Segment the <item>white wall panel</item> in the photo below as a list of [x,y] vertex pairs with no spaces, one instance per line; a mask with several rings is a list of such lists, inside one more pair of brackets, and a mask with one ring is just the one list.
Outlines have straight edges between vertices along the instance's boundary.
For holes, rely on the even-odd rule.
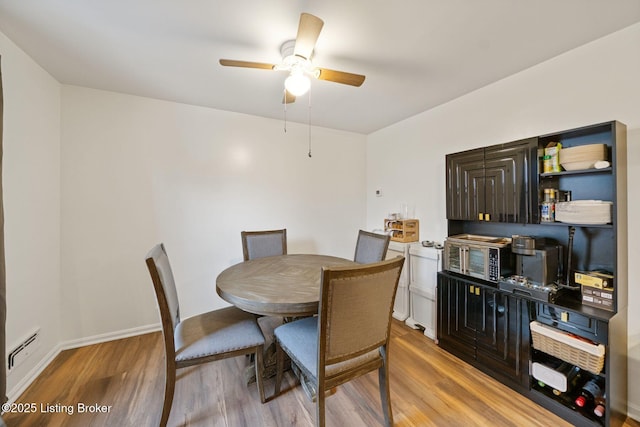
[[7,292],[7,310],[6,343],[8,352],[39,328],[41,345],[28,359],[11,371],[7,381],[7,389],[10,393],[32,369],[50,352],[55,352],[60,340],[60,105],[60,85],[0,32],[0,49],[4,95],[3,180]]
[[307,157],[308,126],[289,123],[285,134],[281,121],[71,86],[63,86],[62,201],[62,258],[64,339],[68,340],[159,322],[155,299],[144,261],[145,253],[156,243],[164,241],[174,268],[183,316],[226,305],[215,293],[215,277],[223,269],[242,260],[240,232],[246,229],[288,228],[289,253],[303,252],[352,257],[358,228],[365,226],[365,136],[315,127],[311,132],[313,157]]

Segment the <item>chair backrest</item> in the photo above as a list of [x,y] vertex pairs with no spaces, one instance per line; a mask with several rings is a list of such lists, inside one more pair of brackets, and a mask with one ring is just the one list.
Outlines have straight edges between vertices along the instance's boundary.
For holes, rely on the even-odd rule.
[[343,361],[368,352],[388,343],[393,305],[400,274],[405,258],[400,256],[392,259],[362,266],[323,268],[321,280],[321,298],[319,312],[319,367]]
[[175,354],[174,333],[176,327],[180,322],[180,316],[179,303],[174,278],[167,254],[163,244],[161,243],[152,248],[146,256],[146,263],[151,276],[161,316],[162,325],[167,357],[172,357],[171,355]]
[[388,235],[381,234],[359,230],[356,247],[354,259],[355,262],[364,264],[378,262],[384,260],[389,246],[390,236]]
[[284,255],[287,254],[287,245],[286,228],[279,230],[253,231],[242,231],[241,233],[243,252],[244,261],[270,256]]

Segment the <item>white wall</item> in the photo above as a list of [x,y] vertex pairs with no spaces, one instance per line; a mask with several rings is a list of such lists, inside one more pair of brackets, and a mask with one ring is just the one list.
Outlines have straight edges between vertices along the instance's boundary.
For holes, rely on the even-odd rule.
[[144,261],[145,254],[156,243],[165,242],[174,269],[183,316],[226,305],[215,293],[215,277],[223,269],[242,260],[240,231],[254,229],[287,228],[289,253],[322,253],[352,258],[358,229],[365,226],[365,136],[321,128],[312,128],[313,158],[308,158],[308,126],[289,123],[285,134],[281,121],[71,86],[62,86],[62,222],[63,340],[75,340],[160,322],[152,287]]
[[[403,200],[416,205],[416,217],[420,219],[421,239],[442,241],[446,236],[444,155],[449,153],[611,120],[619,120],[628,126],[629,188],[629,258],[632,262],[640,247],[640,229],[635,219],[640,213],[640,188],[633,184],[640,181],[640,69],[640,23],[591,43],[441,106],[369,135],[367,142],[367,220],[369,228],[380,226],[386,213],[397,210]],[[640,373],[640,290],[634,282],[629,285],[629,375]],[[629,381],[629,415],[640,420],[640,383]],[[629,265],[629,278],[639,277],[640,265]],[[377,188],[383,189],[383,197],[375,197],[374,193]]]
[[[4,96],[3,181],[4,189],[6,266],[7,280],[7,316],[6,337],[7,353],[39,327],[41,331],[41,344],[32,357],[10,372],[7,381],[7,391],[24,386],[23,380],[48,354],[55,353],[60,339],[60,89],[60,85],[0,32],[0,49]],[[6,358],[2,355],[2,363],[6,363]]]

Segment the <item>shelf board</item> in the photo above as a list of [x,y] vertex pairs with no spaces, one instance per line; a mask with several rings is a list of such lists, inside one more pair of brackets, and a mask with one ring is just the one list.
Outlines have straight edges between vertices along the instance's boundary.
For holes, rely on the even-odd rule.
[[558,176],[575,175],[591,174],[604,173],[612,173],[612,167],[606,167],[608,168],[596,169],[588,169],[568,171],[541,173],[539,174],[540,178],[554,177]]
[[607,229],[609,228],[613,228],[613,224],[583,224],[563,222],[557,221],[552,222],[539,222],[539,225],[548,226],[562,226],[569,227],[571,226],[575,227],[594,228],[603,228]]

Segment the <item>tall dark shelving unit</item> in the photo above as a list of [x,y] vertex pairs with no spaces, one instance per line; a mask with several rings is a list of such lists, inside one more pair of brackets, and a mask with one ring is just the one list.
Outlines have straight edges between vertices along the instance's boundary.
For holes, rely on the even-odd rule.
[[[581,304],[580,291],[568,292],[551,304],[500,291],[495,284],[444,271],[438,276],[438,342],[442,347],[576,425],[583,426],[621,426],[627,415],[627,320],[628,316],[627,193],[626,126],[616,120],[494,146],[447,155],[447,214],[449,235],[466,233],[508,237],[517,234],[554,239],[562,246],[566,266],[570,227],[575,227],[574,244],[570,269],[585,271],[603,269],[614,273],[613,312]],[[546,355],[532,347],[529,324],[533,320],[605,345],[604,367],[600,375],[604,379],[607,399],[605,416],[600,419],[575,407],[567,400],[541,389],[530,373],[530,363]],[[504,187],[508,193],[510,210],[518,214],[486,219],[467,207],[476,205],[477,192],[469,191],[469,183],[486,174],[482,169],[486,153],[498,150],[506,156],[515,153],[526,154],[526,160],[502,158],[497,164],[514,165],[519,169],[508,171],[511,177],[517,177],[515,189]],[[607,200],[613,202],[612,220],[610,224],[540,223],[539,209],[544,187],[572,191],[572,200]],[[611,168],[542,173],[537,152],[551,142],[560,142],[564,148],[590,144],[606,144]],[[501,202],[488,200],[494,196],[484,191],[484,206],[495,206]],[[464,169],[472,164],[471,173]]]

